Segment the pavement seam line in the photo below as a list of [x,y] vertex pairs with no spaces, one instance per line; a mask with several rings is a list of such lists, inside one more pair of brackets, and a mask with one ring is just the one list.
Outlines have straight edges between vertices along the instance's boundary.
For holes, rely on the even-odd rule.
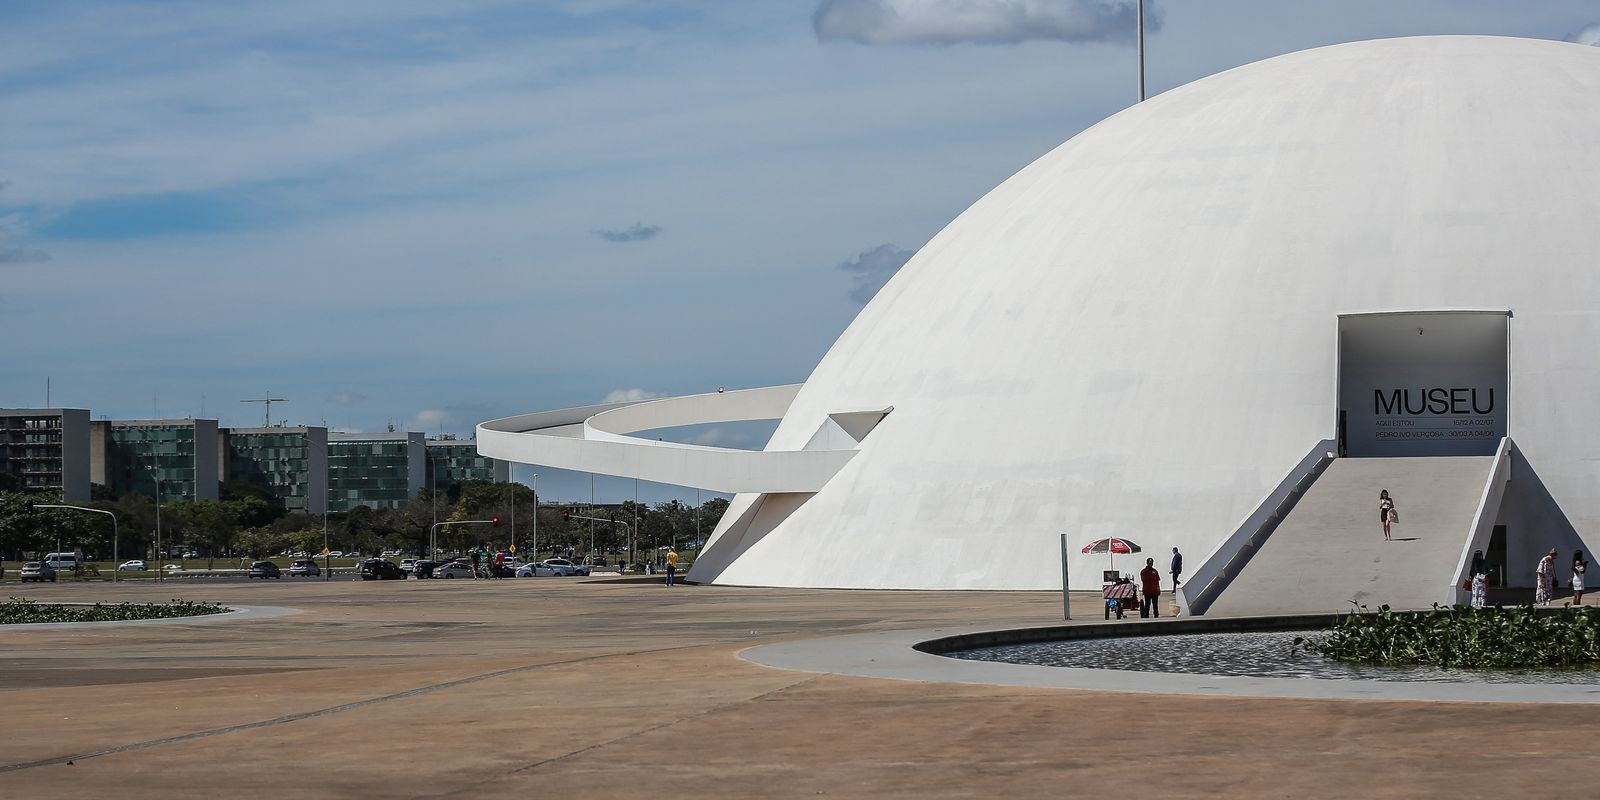
[[356,709],[489,680],[508,675],[549,667],[568,665],[603,658],[665,652],[684,648],[657,649],[605,654],[520,666],[429,685],[364,700],[252,722],[209,729],[80,753],[10,764],[0,764],[0,774],[38,767],[63,764],[103,756],[152,748],[230,733],[262,728],[341,713]]
[[746,703],[757,702],[772,695],[827,677],[827,674],[815,674],[807,678],[775,688],[754,696],[720,704],[689,714],[620,735],[604,741],[594,743],[570,752],[548,758],[511,770],[506,774],[514,775],[535,769],[551,763],[576,756],[632,738],[705,716],[730,707]]

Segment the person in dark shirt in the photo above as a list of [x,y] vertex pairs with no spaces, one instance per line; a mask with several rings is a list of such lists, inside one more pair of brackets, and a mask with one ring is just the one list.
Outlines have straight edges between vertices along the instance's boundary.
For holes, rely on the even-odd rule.
[[1160,576],[1159,572],[1154,566],[1154,558],[1147,558],[1145,567],[1140,574],[1142,589],[1141,617],[1159,617]]
[[1170,569],[1170,573],[1172,577],[1174,592],[1177,589],[1183,568],[1183,557],[1178,548],[1173,546]]

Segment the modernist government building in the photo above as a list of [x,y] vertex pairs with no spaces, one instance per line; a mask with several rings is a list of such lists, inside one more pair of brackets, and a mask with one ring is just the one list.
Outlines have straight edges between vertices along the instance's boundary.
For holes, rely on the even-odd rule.
[[[1564,560],[1600,527],[1600,49],[1567,43],[1492,37],[1425,37],[1353,43],[1286,55],[1207,77],[1134,106],[1075,136],[993,189],[941,231],[865,307],[803,384],[530,414],[481,424],[478,449],[493,458],[701,487],[738,495],[688,575],[692,581],[737,585],[917,589],[1060,589],[1062,533],[1071,544],[1073,586],[1097,588],[1107,556],[1078,553],[1077,545],[1112,535],[1136,541],[1161,564],[1176,545],[1189,561],[1183,599],[1193,613],[1237,609],[1276,593],[1280,610],[1346,608],[1351,600],[1416,607],[1455,600],[1468,559],[1482,549],[1511,587],[1531,585],[1537,556],[1555,546]],[[734,451],[631,438],[633,431],[759,417],[782,420],[763,452]],[[1385,542],[1377,513],[1381,488],[1393,494],[1401,519]]]

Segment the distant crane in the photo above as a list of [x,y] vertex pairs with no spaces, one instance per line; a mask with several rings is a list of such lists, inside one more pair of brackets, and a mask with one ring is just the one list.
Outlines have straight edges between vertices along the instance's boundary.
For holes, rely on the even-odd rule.
[[240,403],[263,403],[265,406],[265,422],[263,427],[271,427],[271,422],[270,405],[274,402],[286,402],[285,398],[273,398],[269,390],[264,398],[241,400]]

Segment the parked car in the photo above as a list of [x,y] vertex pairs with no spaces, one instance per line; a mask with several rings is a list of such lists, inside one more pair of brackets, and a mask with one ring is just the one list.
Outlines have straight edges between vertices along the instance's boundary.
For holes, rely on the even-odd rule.
[[413,573],[418,560],[413,558],[406,558],[401,560],[399,567],[401,570],[407,573]]
[[551,558],[539,563],[549,569],[552,575],[569,576],[587,576],[591,573],[588,567],[577,564],[567,558]]
[[20,581],[25,582],[43,582],[47,580],[51,582],[57,582],[57,571],[46,562],[25,562],[20,574]]
[[359,563],[358,567],[362,580],[405,580],[406,574],[400,567],[389,561],[380,559],[369,559]]
[[438,567],[444,562],[428,559],[418,559],[413,564],[413,573],[419,579],[426,579],[436,577],[435,572]]
[[319,576],[321,573],[321,569],[313,560],[307,559],[295,560],[288,571],[291,576]]
[[127,561],[118,566],[117,571],[143,571],[147,570],[147,563],[142,560],[136,559]]
[[440,565],[433,570],[433,577],[450,579],[459,577],[468,578],[474,577],[470,564],[464,564],[457,562],[449,562]]
[[526,563],[518,567],[514,575],[519,578],[528,577],[543,577],[554,576],[558,574],[554,569],[541,563]]
[[268,561],[254,561],[251,566],[248,573],[248,578],[260,578],[264,580],[269,578],[278,579],[282,577],[280,569],[274,562]]

